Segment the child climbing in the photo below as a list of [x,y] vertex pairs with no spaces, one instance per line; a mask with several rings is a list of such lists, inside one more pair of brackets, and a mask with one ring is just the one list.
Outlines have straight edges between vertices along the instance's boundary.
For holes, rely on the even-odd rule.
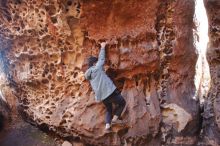
[[[124,99],[112,81],[106,74],[104,70],[105,56],[105,47],[107,43],[103,42],[99,45],[101,45],[101,49],[99,54],[99,58],[92,56],[88,58],[88,64],[89,68],[88,69],[85,73],[85,78],[90,81],[92,88],[95,93],[95,97],[96,101],[102,101],[106,108],[106,124],[105,128],[106,132],[111,130],[111,124],[118,124],[123,122],[120,118],[122,112],[124,108],[126,103]],[[112,106],[113,102],[116,106],[116,107],[113,118],[112,119],[113,110]]]

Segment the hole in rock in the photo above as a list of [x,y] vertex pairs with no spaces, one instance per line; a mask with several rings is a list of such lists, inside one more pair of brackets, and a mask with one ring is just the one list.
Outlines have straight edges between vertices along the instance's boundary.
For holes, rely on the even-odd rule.
[[198,55],[198,59],[196,65],[196,70],[195,81],[196,91],[195,100],[197,97],[200,102],[200,105],[203,105],[204,99],[204,97],[206,97],[210,87],[210,74],[209,65],[206,58],[207,45],[209,41],[208,30],[208,19],[206,11],[203,0],[196,0],[195,11],[195,16],[194,21],[197,27],[197,31],[196,31],[194,36],[195,38],[195,44],[197,51]]
[[40,129],[46,132],[50,132],[48,125],[44,123],[43,123],[37,127],[41,128]]
[[78,72],[75,72],[74,74],[74,78],[76,78],[78,74]]
[[71,6],[72,5],[72,1],[68,0],[70,1],[67,1],[67,5]]
[[49,83],[49,80],[45,79],[42,79],[42,83],[45,84]]
[[79,9],[81,8],[81,5],[78,1],[77,6],[76,8]]
[[15,4],[21,4],[22,3],[21,0],[15,0]]
[[57,23],[58,22],[56,17],[51,17],[52,24],[53,23]]

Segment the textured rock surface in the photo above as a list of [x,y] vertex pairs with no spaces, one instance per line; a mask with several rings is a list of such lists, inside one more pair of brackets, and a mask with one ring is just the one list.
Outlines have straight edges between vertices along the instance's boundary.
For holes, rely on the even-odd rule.
[[[180,145],[184,144],[195,145],[199,130],[199,106],[194,99],[195,88],[193,82],[195,71],[196,55],[193,43],[193,35],[192,31],[193,25],[194,1],[188,0],[144,0],[138,1],[132,0],[128,1],[122,0],[105,1],[87,0],[78,1],[68,0],[8,0],[0,2],[1,9],[0,26],[1,36],[12,41],[9,48],[2,47],[3,60],[6,65],[6,73],[16,92],[14,93],[18,98],[24,112],[29,120],[41,126],[48,126],[50,130],[65,137],[74,137],[86,143],[97,145],[120,145],[124,144],[145,145]],[[127,126],[114,127],[112,134],[103,134],[105,109],[101,103],[95,103],[89,83],[83,78],[86,65],[84,61],[90,55],[97,55],[99,50],[98,41],[107,39],[110,43],[107,49],[107,59],[105,69],[120,90],[128,103],[126,111],[123,116],[128,122]],[[173,112],[178,115],[184,113],[190,118],[183,122],[178,118],[173,118],[172,123],[168,124],[161,114],[166,112],[167,108],[173,110],[173,106],[180,110]],[[180,121],[181,125],[176,126]]]
[[210,67],[211,79],[211,85],[208,96],[205,103],[204,110],[203,118],[204,122],[203,126],[204,142],[208,145],[214,145],[212,146],[220,145],[220,100],[219,87],[220,85],[219,80],[220,74],[219,70],[220,66],[220,1],[216,0],[204,0],[207,11],[209,22],[209,35],[210,41],[208,46],[207,55],[207,59]]
[[[14,109],[9,107],[13,107],[13,105],[15,102],[16,101],[15,98],[10,98],[15,96],[10,96],[12,95],[11,90],[9,86],[9,82],[7,80],[6,76],[4,72],[4,64],[2,60],[1,58],[0,63],[0,130],[2,130],[6,124],[11,118],[11,109]],[[2,38],[0,38],[0,43],[3,45],[0,47],[5,48],[7,45],[8,47],[8,44],[6,40]],[[2,54],[1,57],[2,59]]]

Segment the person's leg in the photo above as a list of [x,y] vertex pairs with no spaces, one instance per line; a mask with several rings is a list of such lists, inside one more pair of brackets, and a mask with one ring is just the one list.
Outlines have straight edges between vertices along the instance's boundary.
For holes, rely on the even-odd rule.
[[126,102],[122,96],[119,91],[115,91],[117,92],[112,96],[113,100],[113,101],[116,105],[116,110],[115,108],[114,116],[112,120],[113,121],[119,120],[117,119],[120,118],[121,114],[122,113],[124,108],[126,104]]
[[110,99],[110,97],[109,97],[104,100],[103,101],[104,104],[106,108],[106,120],[105,118],[106,125],[106,129],[109,129],[111,124],[112,116],[112,103]]

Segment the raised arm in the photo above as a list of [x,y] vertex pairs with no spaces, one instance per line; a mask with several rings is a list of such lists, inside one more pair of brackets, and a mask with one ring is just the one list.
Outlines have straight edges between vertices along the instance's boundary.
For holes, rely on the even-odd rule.
[[97,68],[102,67],[103,67],[103,66],[105,62],[105,50],[106,42],[102,42],[101,45],[101,47],[99,55],[98,60],[96,64],[96,66]]

